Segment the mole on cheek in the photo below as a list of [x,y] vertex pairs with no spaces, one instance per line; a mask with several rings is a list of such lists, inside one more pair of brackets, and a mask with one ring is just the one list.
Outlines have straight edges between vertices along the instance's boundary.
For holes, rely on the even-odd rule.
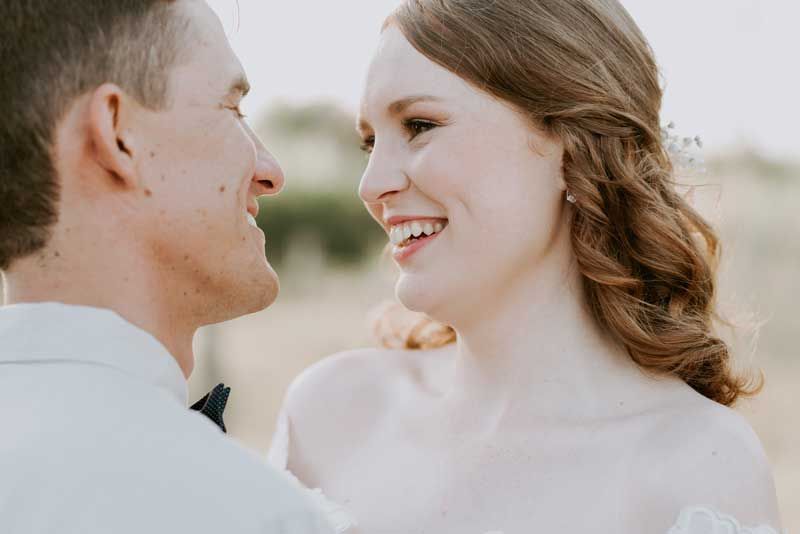
[[148,197],[152,197],[152,191],[149,189],[145,189],[144,194]]
[[220,194],[221,193],[224,193],[226,191],[226,187],[225,185],[221,185],[219,189]]

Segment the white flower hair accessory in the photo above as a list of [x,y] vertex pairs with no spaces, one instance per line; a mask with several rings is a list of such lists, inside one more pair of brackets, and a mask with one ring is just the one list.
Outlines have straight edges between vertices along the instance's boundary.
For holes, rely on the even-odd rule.
[[[670,121],[667,125],[661,128],[662,142],[672,162],[674,168],[677,172],[697,174],[701,174],[706,171],[704,158],[701,151],[703,147],[703,142],[700,136],[690,137],[681,137],[675,132],[676,126],[674,122]],[[566,201],[571,204],[577,204],[577,197],[568,189],[565,194]]]
[[666,126],[662,127],[661,132],[663,145],[667,151],[672,161],[674,167],[678,170],[703,173],[701,172],[705,172],[705,162],[701,150],[703,147],[703,142],[700,136],[690,137],[681,137],[675,132],[676,126],[674,122],[669,122]]

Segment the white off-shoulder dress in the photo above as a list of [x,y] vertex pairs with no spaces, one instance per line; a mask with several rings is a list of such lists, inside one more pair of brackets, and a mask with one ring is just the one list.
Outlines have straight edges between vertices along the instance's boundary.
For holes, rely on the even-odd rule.
[[[290,432],[288,418],[281,413],[268,457],[268,462],[277,469],[283,471],[292,482],[305,491],[323,512],[329,521],[336,534],[347,534],[353,531],[357,525],[356,518],[341,506],[329,500],[319,488],[313,489],[308,488],[288,470],[288,458],[290,446]],[[741,525],[732,517],[717,512],[709,508],[698,506],[692,506],[683,509],[680,513],[677,522],[666,534],[779,534],[776,530],[768,526],[749,527]],[[482,534],[505,534],[500,529]],[[480,534],[482,533],[463,533],[467,534]]]

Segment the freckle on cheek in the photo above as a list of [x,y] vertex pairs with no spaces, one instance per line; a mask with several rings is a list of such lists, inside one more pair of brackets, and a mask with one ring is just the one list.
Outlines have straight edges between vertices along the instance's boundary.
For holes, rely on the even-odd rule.
[[149,156],[150,154],[150,158],[155,158],[156,153],[154,151],[150,151]]
[[145,189],[144,194],[146,195],[144,196],[151,197],[152,195],[152,191],[149,189]]
[[220,185],[219,191],[220,193],[224,193],[226,189],[226,186],[222,185],[221,187]]

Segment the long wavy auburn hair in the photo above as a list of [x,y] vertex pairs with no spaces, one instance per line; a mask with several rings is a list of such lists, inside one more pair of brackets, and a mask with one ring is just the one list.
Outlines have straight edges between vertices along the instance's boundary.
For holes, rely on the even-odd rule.
[[[406,0],[385,23],[396,26],[420,53],[487,93],[516,107],[537,129],[560,140],[564,146],[563,174],[567,186],[576,199],[571,218],[571,241],[583,281],[584,295],[594,319],[626,348],[632,360],[653,373],[676,375],[699,393],[722,404],[731,406],[740,396],[757,393],[762,382],[734,372],[728,345],[714,333],[715,280],[720,248],[716,233],[675,188],[674,170],[661,138],[660,114],[662,95],[658,68],[650,46],[628,13],[617,0]],[[376,327],[385,346],[414,349],[440,347],[456,340],[455,330],[427,319],[399,328],[393,311],[385,309]]]

